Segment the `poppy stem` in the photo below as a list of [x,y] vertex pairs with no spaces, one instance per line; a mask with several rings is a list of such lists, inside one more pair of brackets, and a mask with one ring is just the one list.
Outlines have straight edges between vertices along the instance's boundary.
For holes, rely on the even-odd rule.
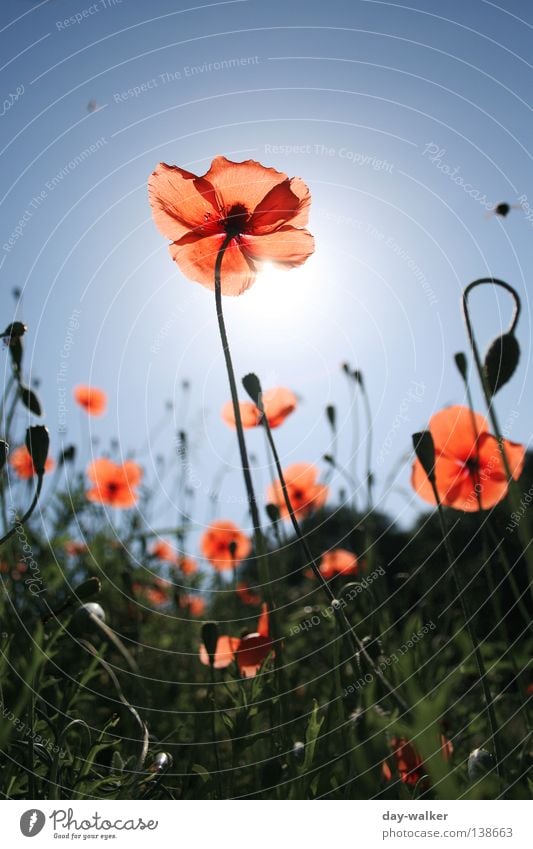
[[[311,567],[315,576],[319,581],[328,597],[336,616],[339,620],[339,632],[343,635],[347,634],[351,649],[354,654],[360,653],[371,666],[375,674],[381,681],[391,696],[403,711],[408,712],[408,706],[369,655],[364,645],[356,633],[330,586],[322,574],[319,567],[310,550],[293,510],[279,457],[266,415],[262,415],[262,424],[265,429],[281,486],[285,504],[295,533],[301,545],[308,563]],[[341,622],[345,630],[340,629]]]
[[496,761],[496,767],[499,778],[502,780],[501,764],[497,736],[497,723],[491,695],[487,682],[487,675],[484,662],[473,627],[473,616],[462,587],[456,565],[456,560],[451,545],[446,519],[436,484],[434,475],[428,477],[436,502],[443,542],[448,562],[456,587],[466,628],[471,642],[478,671],[479,681],[483,692],[488,719],[490,732]]
[[6,542],[16,533],[18,528],[23,526],[28,521],[36,507],[41,493],[44,478],[44,474],[40,474],[38,477],[36,490],[32,501],[29,508],[20,520],[16,520],[14,525],[0,540],[0,547]]
[[223,257],[228,246],[234,237],[229,233],[225,238],[217,254],[215,265],[215,299],[218,324],[230,389],[241,462],[250,513],[252,521],[255,552],[261,576],[260,580],[264,587],[263,592],[268,594],[269,605],[272,613],[272,636],[275,647],[274,658],[274,672],[279,698],[281,734],[282,738],[287,736],[288,732],[287,724],[284,720],[285,704],[283,680],[282,646],[278,626],[277,610],[268,563],[255,493],[251,473],[241,416],[235,376],[223,313],[221,286],[221,272]]
[[253,485],[241,417],[234,371],[223,313],[221,286],[221,268],[224,255],[227,248],[234,237],[228,233],[218,252],[215,264],[215,296],[217,319],[231,395],[241,462],[250,513],[251,515],[256,551],[262,554],[264,549],[264,544],[256,498]]
[[[497,439],[502,461],[509,484],[508,493],[513,511],[520,512],[520,500],[515,489],[516,485],[506,452],[502,433],[494,406],[494,397],[489,386],[478,348],[469,311],[468,298],[473,289],[482,285],[492,285],[502,288],[512,296],[515,306],[508,333],[513,333],[517,325],[521,310],[521,303],[519,295],[511,285],[497,278],[488,277],[478,279],[469,284],[464,290],[462,298],[463,311],[468,338],[481,384],[491,424]],[[526,561],[531,594],[533,595],[533,550],[531,536],[523,521],[518,523],[517,531]]]

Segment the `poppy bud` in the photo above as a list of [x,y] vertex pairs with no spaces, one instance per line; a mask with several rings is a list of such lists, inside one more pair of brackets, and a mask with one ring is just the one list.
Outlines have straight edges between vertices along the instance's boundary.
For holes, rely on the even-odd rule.
[[467,380],[467,369],[468,369],[466,356],[463,352],[459,352],[454,355],[454,360],[458,370],[465,384]]
[[21,399],[24,405],[36,416],[41,416],[42,412],[41,404],[35,392],[30,388],[20,384],[20,389]]
[[88,598],[99,593],[101,590],[101,581],[96,577],[91,577],[73,589],[73,593],[81,602]]
[[94,618],[105,624],[106,618],[104,610],[99,603],[89,602],[80,606],[75,612],[72,620],[74,628],[80,632],[84,632],[90,627],[92,618]]
[[73,462],[75,458],[76,452],[76,445],[70,445],[63,449],[59,459],[58,463],[59,467],[68,462]]
[[49,449],[49,432],[46,426],[41,425],[37,425],[28,428],[26,432],[25,444],[30,455],[37,475],[42,476],[45,472],[45,465]]
[[336,427],[336,408],[332,405],[328,405],[326,408],[326,416],[330,425],[333,431]]
[[435,451],[433,439],[430,431],[422,431],[412,435],[413,446],[417,457],[423,468],[430,482],[435,484]]
[[21,337],[24,335],[27,329],[26,325],[19,321],[16,321],[8,325],[4,331],[0,336],[6,340],[6,344],[10,345],[12,341]]
[[260,380],[254,373],[250,373],[242,379],[242,383],[246,391],[252,400],[261,412],[264,412],[261,399],[262,391]]
[[148,768],[148,772],[155,773],[162,773],[168,770],[173,766],[173,758],[169,753],[165,752],[161,752],[156,755],[154,760]]
[[361,371],[357,369],[353,371],[353,375],[352,375],[355,381],[362,387],[363,385],[363,376]]
[[468,758],[468,775],[471,780],[476,780],[481,778],[488,774],[495,766],[494,756],[486,750],[481,748],[475,748],[470,754]]
[[280,511],[277,505],[270,503],[265,506],[265,508],[267,515],[269,519],[272,523],[276,523],[280,518]]
[[301,741],[296,741],[293,746],[292,750],[292,754],[295,760],[299,761],[303,761],[305,753],[305,744]]
[[8,454],[9,447],[7,442],[3,440],[0,440],[0,471],[3,469],[6,463]]
[[215,657],[218,640],[218,628],[216,623],[212,622],[206,622],[202,628],[202,641],[208,655],[210,666],[214,668]]

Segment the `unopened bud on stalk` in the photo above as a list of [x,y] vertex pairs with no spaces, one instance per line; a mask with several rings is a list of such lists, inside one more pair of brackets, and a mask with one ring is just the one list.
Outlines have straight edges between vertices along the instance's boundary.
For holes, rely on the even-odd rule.
[[271,523],[276,523],[280,518],[280,511],[278,506],[274,504],[268,503],[265,508],[267,515]]
[[468,369],[466,356],[463,352],[459,352],[454,355],[455,364],[462,378],[465,383],[467,382],[467,371]]
[[30,455],[37,475],[42,476],[45,472],[45,465],[49,449],[49,430],[43,425],[37,425],[28,428],[26,432],[25,444]]
[[425,472],[430,482],[435,484],[435,451],[433,439],[430,431],[422,431],[412,435],[412,440],[415,453]]
[[169,753],[165,752],[161,752],[156,755],[154,760],[148,768],[148,772],[155,773],[162,773],[170,769],[173,765],[173,758]]
[[73,625],[81,632],[86,631],[88,627],[90,627],[92,618],[95,618],[105,624],[106,620],[105,612],[99,603],[89,602],[80,606],[75,612],[73,618]]
[[206,622],[202,628],[202,640],[205,648],[208,655],[210,666],[213,667],[215,661],[216,649],[218,641],[218,627],[216,623],[212,622]]
[[495,761],[493,755],[487,750],[480,748],[475,748],[470,754],[468,758],[468,775],[471,780],[476,780],[482,778],[495,768]]
[[0,471],[3,469],[7,461],[9,447],[7,442],[3,440],[0,440]]

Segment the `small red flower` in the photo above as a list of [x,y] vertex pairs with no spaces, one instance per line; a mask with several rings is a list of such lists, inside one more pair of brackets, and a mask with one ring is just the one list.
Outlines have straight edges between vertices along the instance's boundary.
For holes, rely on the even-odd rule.
[[349,575],[356,575],[359,571],[359,565],[357,556],[349,551],[341,548],[337,548],[326,552],[322,557],[319,565],[320,571],[324,578],[328,580],[338,574]]
[[243,582],[239,582],[237,585],[236,592],[239,598],[243,604],[253,606],[259,605],[261,602],[261,598],[258,594],[251,592],[249,586]]
[[[9,458],[9,463],[19,478],[26,480],[31,479],[36,473],[35,467],[32,458],[25,445],[21,445],[13,450]],[[45,464],[45,471],[48,472],[52,471],[55,465],[54,461],[48,457]]]
[[270,261],[284,268],[299,266],[314,252],[313,236],[305,229],[311,197],[307,187],[300,178],[289,179],[287,175],[252,160],[237,163],[220,156],[214,159],[208,172],[200,177],[178,167],[160,163],[149,179],[149,196],[155,223],[162,235],[171,240],[170,254],[185,276],[214,290],[214,271],[217,254],[226,239],[230,237],[221,267],[221,290],[223,295],[239,295],[251,286],[263,262]]
[[188,609],[189,614],[194,617],[201,617],[205,611],[206,605],[204,599],[196,595],[185,595],[180,598],[180,606],[185,609]]
[[151,547],[150,554],[157,559],[163,562],[167,562],[173,564],[177,564],[178,555],[174,548],[166,540],[159,540]]
[[[296,396],[289,389],[282,387],[277,387],[264,392],[262,398],[263,407],[270,429],[279,427],[296,408],[297,404]],[[239,402],[242,425],[247,430],[261,425],[261,414],[257,406],[250,401]],[[223,407],[221,413],[223,419],[228,426],[235,429],[236,425],[232,401],[228,401]]]
[[[264,661],[273,650],[273,644],[270,637],[268,608],[264,603],[257,627],[257,631],[237,638],[224,635],[219,637],[216,648],[214,665],[217,670],[228,666],[235,660],[240,672],[243,677],[255,677]],[[205,648],[202,643],[199,654],[201,663],[209,666],[209,658]]]
[[[415,748],[405,737],[393,737],[390,742],[390,745],[395,766],[401,781],[410,786],[416,785],[426,774],[423,762]],[[388,781],[392,779],[392,772],[387,761],[384,761],[382,768],[383,777]]]
[[90,501],[106,504],[119,508],[128,508],[136,504],[138,497],[137,488],[142,480],[142,470],[138,464],[130,460],[119,465],[106,458],[101,458],[92,462],[87,469],[87,474],[94,486],[87,491],[87,497]]
[[100,416],[105,412],[107,404],[107,394],[100,389],[85,385],[79,385],[74,388],[74,397],[76,401],[81,407],[85,409],[88,414],[94,416]]
[[[318,483],[319,470],[312,464],[298,463],[286,468],[283,473],[291,506],[296,517],[304,517],[321,508],[326,502],[329,490],[326,485]],[[281,482],[278,480],[267,489],[267,501],[277,506],[282,518],[287,518],[289,514],[285,502]]]
[[249,555],[252,547],[250,539],[232,522],[228,520],[218,520],[210,525],[201,538],[200,545],[202,554],[214,567],[218,571],[230,569],[236,566]]
[[190,557],[183,555],[178,556],[177,566],[183,575],[190,575],[195,574],[198,570],[198,566],[196,560]]

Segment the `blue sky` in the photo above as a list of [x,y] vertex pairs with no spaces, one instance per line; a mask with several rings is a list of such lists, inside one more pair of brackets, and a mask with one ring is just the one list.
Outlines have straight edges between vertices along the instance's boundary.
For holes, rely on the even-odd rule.
[[[401,471],[396,485],[407,492],[387,491],[386,478],[410,445],[410,436],[441,406],[465,400],[452,355],[466,346],[460,310],[461,288],[477,277],[494,275],[514,284],[523,299],[521,365],[510,386],[501,392],[498,406],[502,422],[513,412],[511,439],[530,443],[533,402],[529,389],[531,333],[529,295],[533,242],[526,204],[533,204],[529,147],[531,136],[531,8],[526,2],[420,2],[414,5],[366,0],[326,3],[247,0],[191,6],[171,0],[82,2],[3,0],[0,18],[2,54],[0,302],[6,325],[13,317],[12,286],[24,290],[19,315],[28,323],[27,368],[38,378],[54,446],[82,439],[88,459],[88,429],[105,446],[115,437],[123,454],[149,446],[143,458],[148,480],[155,482],[157,453],[173,457],[175,429],[190,429],[200,525],[209,513],[206,495],[221,464],[229,464],[219,514],[246,523],[236,448],[218,413],[228,394],[211,293],[180,275],[151,219],[146,190],[147,177],[161,159],[203,174],[215,154],[254,159],[306,180],[313,194],[310,228],[316,239],[316,253],[302,269],[276,274],[269,272],[242,298],[224,300],[237,375],[256,371],[266,386],[289,385],[301,398],[300,408],[277,434],[283,462],[317,461],[330,449],[325,404],[338,406],[340,459],[351,463],[350,398],[339,365],[346,360],[363,371],[372,404],[377,492],[396,521],[407,523],[424,507],[408,490],[408,470]],[[73,312],[80,323],[69,346],[66,376],[68,390],[81,381],[103,387],[111,397],[107,417],[86,423],[69,400],[65,435],[59,435],[58,374]],[[507,323],[512,305],[488,290],[472,299],[482,348]],[[173,476],[167,463],[165,478],[158,482],[156,521],[175,515]],[[507,219],[487,218],[487,207],[504,200],[516,204]],[[156,440],[150,437],[169,398],[176,406]],[[264,447],[260,433],[252,433],[248,443],[263,467]],[[192,381],[187,411],[180,404],[182,380]],[[258,491],[267,485],[269,470],[257,470]]]

